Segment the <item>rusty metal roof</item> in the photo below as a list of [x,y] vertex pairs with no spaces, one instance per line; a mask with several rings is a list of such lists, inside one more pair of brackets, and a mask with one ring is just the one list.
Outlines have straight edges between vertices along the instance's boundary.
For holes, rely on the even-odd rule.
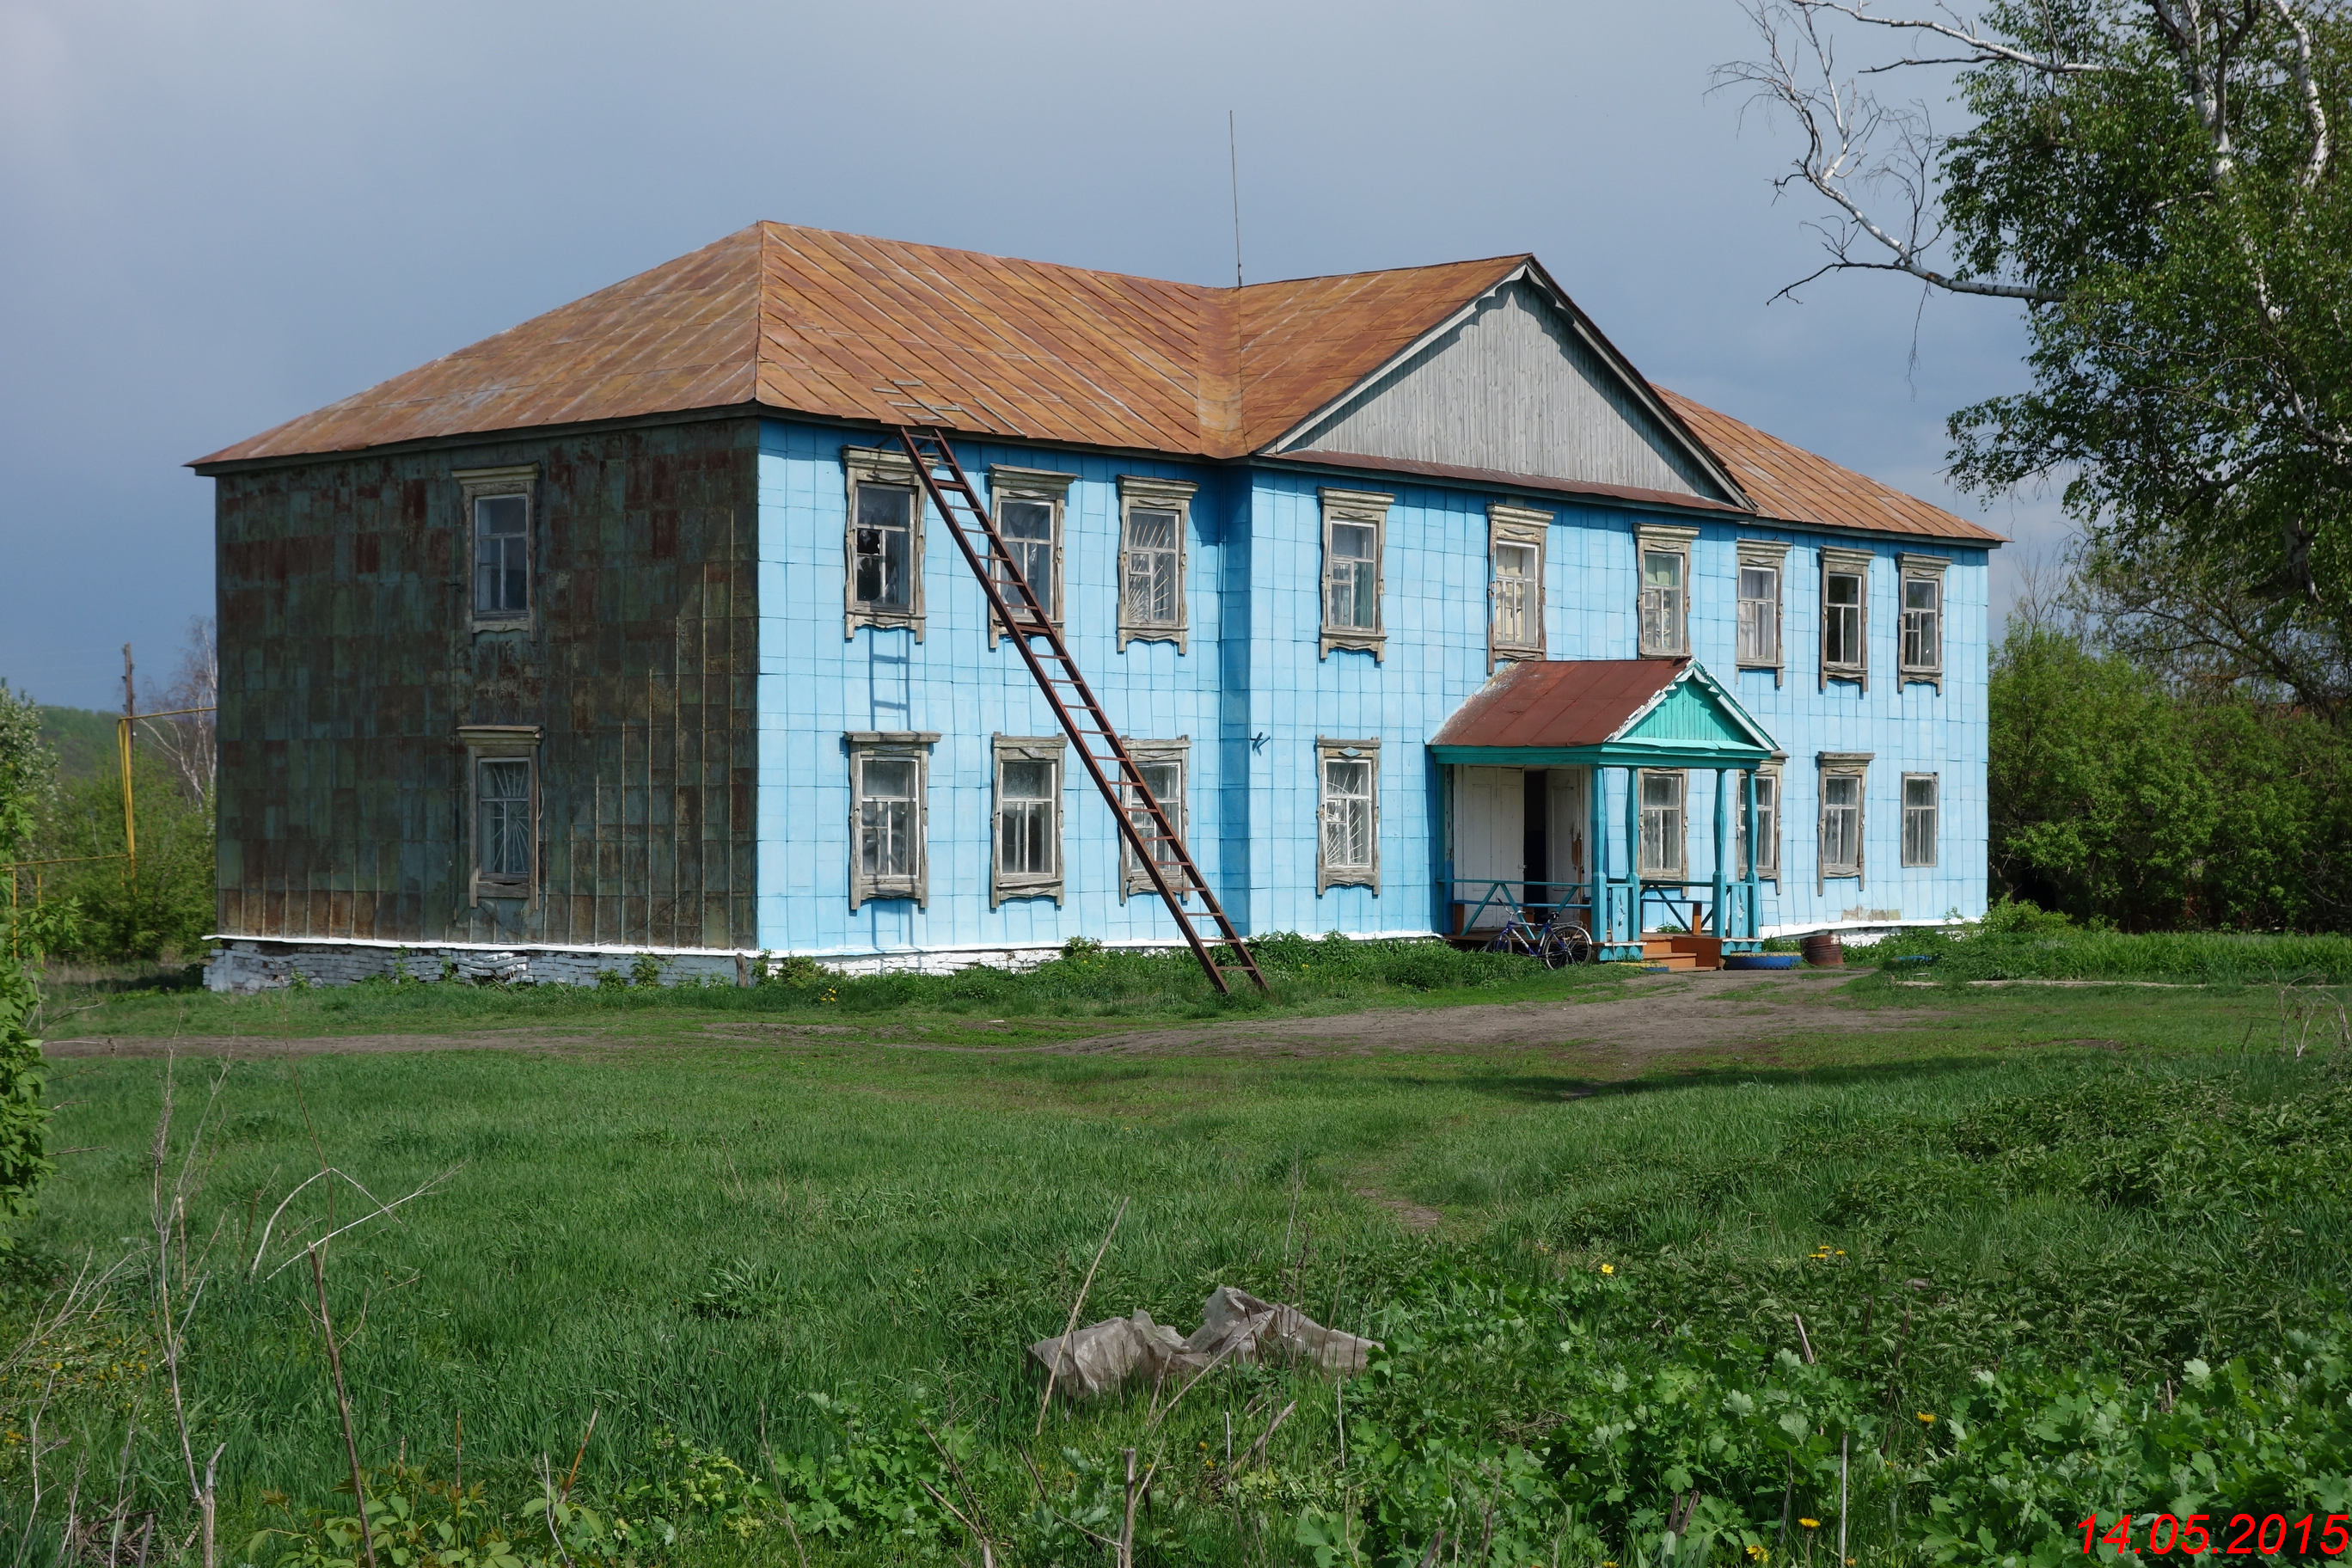
[[1429,743],[1433,746],[1548,749],[1598,746],[1607,742],[1672,685],[1689,665],[1687,658],[1642,658],[1627,660],[1533,660],[1513,664],[1500,671],[1452,714]]
[[1780,520],[1886,533],[1933,536],[1996,545],[2006,542],[2004,536],[1661,387],[1657,392],[1725,463],[1764,515]]
[[[1216,458],[1249,455],[1335,401],[1533,258],[1522,256],[1218,289],[772,223],[762,223],[198,460],[197,467],[354,450],[424,439],[733,407],[759,407],[863,422],[937,421],[958,432]],[[1999,542],[1999,535],[1667,393],[1666,402],[1771,516],[1791,521]]]

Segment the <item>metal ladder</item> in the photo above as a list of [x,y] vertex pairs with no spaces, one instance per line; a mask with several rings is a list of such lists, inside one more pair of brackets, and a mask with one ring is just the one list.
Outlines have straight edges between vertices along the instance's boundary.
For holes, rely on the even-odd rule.
[[[1073,658],[1058,628],[1015,563],[993,519],[961,467],[944,431],[933,427],[898,426],[896,434],[925,490],[979,581],[997,625],[1014,644],[1109,808],[1126,840],[1218,993],[1231,994],[1231,975],[1244,974],[1261,993],[1271,990],[1246,945],[1233,926]],[[1200,897],[1205,914],[1196,916],[1183,902],[1189,894]],[[1212,942],[1235,961],[1222,962]],[[1202,925],[1213,925],[1213,934],[1204,941]]]

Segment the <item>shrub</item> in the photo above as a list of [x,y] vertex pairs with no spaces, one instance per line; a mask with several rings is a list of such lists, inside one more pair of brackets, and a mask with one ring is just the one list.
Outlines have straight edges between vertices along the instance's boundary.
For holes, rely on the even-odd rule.
[[0,1251],[9,1249],[15,1223],[30,1211],[36,1188],[56,1167],[46,1152],[49,1110],[43,1101],[45,1065],[38,1042],[28,1026],[38,1002],[37,989],[19,963],[0,960]]

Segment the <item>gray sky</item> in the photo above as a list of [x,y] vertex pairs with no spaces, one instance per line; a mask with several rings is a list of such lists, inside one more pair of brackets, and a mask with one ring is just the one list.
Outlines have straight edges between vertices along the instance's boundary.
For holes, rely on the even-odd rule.
[[2025,557],[2049,554],[2063,534],[2046,499],[1975,503],[1942,480],[1948,410],[2021,384],[2017,314],[1999,302],[1930,299],[1886,276],[1823,279],[1797,305],[1767,299],[1818,263],[1805,204],[1771,199],[1790,136],[1706,90],[1711,66],[1748,50],[1747,24],[1732,1],[1487,3],[905,4],[452,0],[0,0],[0,677],[49,702],[119,708],[121,642],[157,677],[175,663],[189,617],[212,610],[210,488],[182,463],[764,218],[1201,282],[1233,278],[1225,111],[1237,112],[1244,261],[1252,280],[1532,250],[1652,378],[2019,538],[1995,559],[1998,607]]

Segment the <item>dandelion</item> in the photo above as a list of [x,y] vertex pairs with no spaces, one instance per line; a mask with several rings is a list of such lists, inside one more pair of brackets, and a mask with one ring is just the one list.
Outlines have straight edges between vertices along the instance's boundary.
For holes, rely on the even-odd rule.
[[1801,1518],[1798,1521],[1801,1527],[1810,1530],[1820,1528],[1821,1521],[1810,1518]]
[[1749,1543],[1745,1550],[1750,1560],[1759,1563],[1765,1562],[1769,1556],[1767,1549],[1757,1543]]
[[1613,1275],[1614,1269],[1613,1265],[1604,1262],[1601,1267],[1600,1272],[1605,1276]]
[[1937,1418],[1933,1413],[1918,1412],[1917,1418],[1922,1424],[1932,1425]]

